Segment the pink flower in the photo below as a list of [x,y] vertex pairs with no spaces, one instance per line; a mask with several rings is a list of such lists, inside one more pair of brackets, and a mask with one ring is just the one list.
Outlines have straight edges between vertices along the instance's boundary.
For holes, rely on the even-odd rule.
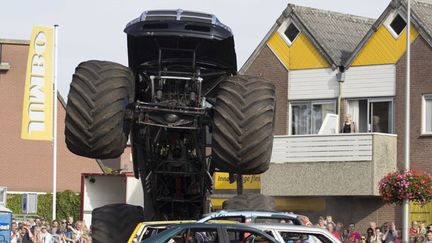
[[405,171],[401,170],[403,171],[391,172],[389,173],[379,181],[379,190],[385,202],[400,204],[406,199],[418,202],[422,205],[432,200],[432,177],[428,174],[422,171],[418,171],[412,170]]

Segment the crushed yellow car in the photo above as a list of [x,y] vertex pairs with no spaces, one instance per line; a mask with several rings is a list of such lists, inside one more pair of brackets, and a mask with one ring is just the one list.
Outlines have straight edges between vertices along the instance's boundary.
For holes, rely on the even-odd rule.
[[153,236],[166,229],[168,226],[173,225],[187,223],[193,223],[197,221],[193,220],[181,220],[179,221],[161,221],[143,222],[139,223],[135,228],[128,241],[128,243],[137,243],[149,238]]
[[[166,229],[167,229],[168,226],[172,225],[188,223],[194,223],[197,221],[193,220],[183,220],[179,221],[161,221],[143,222],[139,223],[135,228],[128,241],[128,243],[137,243],[149,238],[157,234]],[[231,224],[236,224],[240,222],[229,220],[210,220],[206,222],[208,223]]]

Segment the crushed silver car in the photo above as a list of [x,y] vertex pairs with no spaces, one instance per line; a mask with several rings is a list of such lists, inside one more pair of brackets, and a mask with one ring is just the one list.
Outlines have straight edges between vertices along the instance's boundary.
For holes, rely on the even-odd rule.
[[314,227],[309,227],[297,225],[288,224],[284,223],[278,223],[276,224],[249,224],[247,225],[259,229],[272,236],[280,242],[287,243],[293,243],[300,240],[301,242],[308,243],[341,243],[341,241],[339,240],[328,231],[325,229]]

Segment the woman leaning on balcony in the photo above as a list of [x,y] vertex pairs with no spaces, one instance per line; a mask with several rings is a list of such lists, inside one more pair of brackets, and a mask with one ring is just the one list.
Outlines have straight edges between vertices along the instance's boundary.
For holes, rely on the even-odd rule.
[[344,120],[342,126],[341,132],[344,133],[355,133],[356,131],[355,124],[350,114],[345,114],[344,116]]

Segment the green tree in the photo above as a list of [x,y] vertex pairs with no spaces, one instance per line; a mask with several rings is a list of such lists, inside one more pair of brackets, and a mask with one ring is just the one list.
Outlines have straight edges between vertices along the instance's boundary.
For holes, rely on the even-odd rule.
[[[57,208],[56,219],[64,219],[68,216],[72,216],[75,220],[79,218],[80,214],[80,194],[74,192],[69,190],[65,190],[67,191],[57,193],[56,210]],[[52,221],[52,195],[53,194],[49,193],[44,195],[38,195],[37,216],[44,218],[48,221]],[[22,214],[22,207],[21,209],[22,201],[22,195],[8,195],[7,200],[7,207],[15,214]]]
[[80,214],[80,207],[81,205],[80,194],[79,194],[68,190],[57,194],[57,211],[56,215],[57,219],[66,219],[67,216],[71,216],[76,220],[79,218]]
[[8,195],[7,198],[7,208],[9,208],[13,213],[14,214],[20,214],[22,213],[21,209],[22,201],[22,195],[19,195],[15,194],[13,195]]

